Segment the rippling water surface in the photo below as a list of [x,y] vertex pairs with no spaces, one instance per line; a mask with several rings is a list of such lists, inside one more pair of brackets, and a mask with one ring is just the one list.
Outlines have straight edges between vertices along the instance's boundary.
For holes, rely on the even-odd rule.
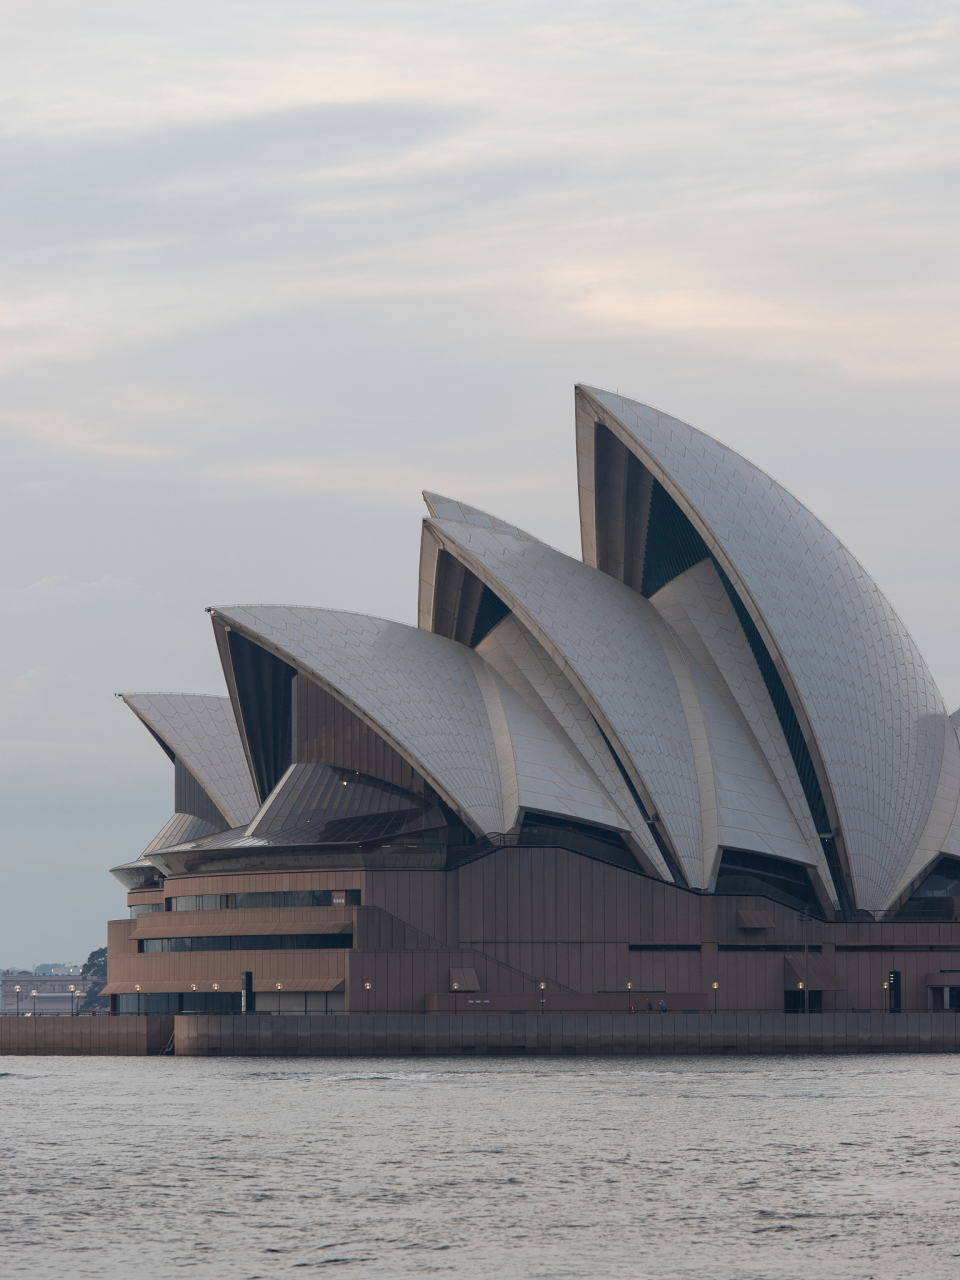
[[6,1277],[213,1277],[234,1280],[327,1273],[345,1277],[562,1277],[733,1280],[948,1277],[960,1276],[960,1060],[950,1057],[650,1058],[363,1060],[0,1058],[0,1149],[3,1202],[0,1206],[0,1269]]

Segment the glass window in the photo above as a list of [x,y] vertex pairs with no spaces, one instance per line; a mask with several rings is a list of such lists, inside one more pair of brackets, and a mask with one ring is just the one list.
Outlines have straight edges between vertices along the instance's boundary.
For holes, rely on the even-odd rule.
[[122,994],[114,997],[116,1013],[126,1015],[195,1013],[239,1014],[241,1010],[240,992],[189,992],[180,993],[146,993]]
[[164,904],[161,902],[157,903],[152,903],[138,904],[130,907],[130,918],[133,919],[142,914],[160,912],[164,911]]
[[[784,991],[784,1013],[805,1013],[804,1002],[804,990],[790,989]],[[813,1013],[822,1013],[822,992],[818,990],[811,990],[806,993],[808,998],[806,1012]]]
[[218,895],[214,894],[180,896],[170,899],[173,909],[179,911],[233,909],[289,908],[294,907],[361,906],[361,891],[357,889],[340,890],[317,890],[278,892],[261,892]]
[[138,940],[138,952],[145,954],[180,952],[239,950],[269,950],[278,949],[301,950],[324,949],[348,949],[353,947],[353,933],[304,934],[209,936],[170,938],[150,938]]
[[806,911],[821,917],[822,911],[805,866],[778,858],[746,851],[725,849],[722,855],[715,891],[718,895],[732,894],[742,896],[754,895],[765,896],[800,911]]

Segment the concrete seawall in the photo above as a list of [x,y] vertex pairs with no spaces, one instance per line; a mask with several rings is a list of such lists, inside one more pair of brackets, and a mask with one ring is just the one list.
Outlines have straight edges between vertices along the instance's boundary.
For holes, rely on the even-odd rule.
[[155,1015],[116,1017],[78,1015],[78,1016],[0,1017],[0,1055],[129,1056],[144,1056],[161,1054],[174,1034],[174,1017]]
[[296,1016],[246,1016],[181,1015],[176,1018],[176,1053],[187,1056],[364,1056],[542,1054],[689,1054],[722,1053],[781,1054],[787,1053],[960,1052],[960,1017],[955,1013],[854,1014],[846,1013],[811,1015],[772,1013],[666,1014],[570,1014],[477,1015],[411,1014]]
[[156,1056],[173,1048],[178,1056],[398,1056],[553,1054],[649,1054],[946,1053],[960,1052],[960,1014],[936,1013],[838,1013],[814,1015],[755,1013],[632,1015],[619,1013],[462,1015],[458,1014],[345,1014],[302,1016],[219,1016],[215,1015],[0,1018],[0,1055],[59,1055]]

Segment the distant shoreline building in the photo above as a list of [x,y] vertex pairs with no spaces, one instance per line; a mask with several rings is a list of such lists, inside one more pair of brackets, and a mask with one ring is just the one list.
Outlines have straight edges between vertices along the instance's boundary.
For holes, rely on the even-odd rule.
[[[95,979],[79,977],[80,968],[76,966],[76,973],[49,975],[28,971],[15,972],[7,971],[0,978],[0,1013],[5,1015],[14,1014],[18,1011],[21,1015],[32,1014],[36,1005],[36,1014],[56,1014],[67,1015],[77,1011]],[[55,966],[60,969],[69,966]]]
[[122,694],[175,766],[175,814],[139,858],[112,871],[127,888],[131,919],[110,922],[108,987],[114,1012],[397,1012],[633,1008],[787,1010],[960,1008],[960,824],[960,739],[917,646],[880,590],[850,553],[799,501],[743,457],[677,419],[605,391],[576,388],[576,434],[583,561],[562,554],[510,523],[453,500],[428,493],[421,548],[418,627],[314,607],[255,605],[209,609],[229,695]]

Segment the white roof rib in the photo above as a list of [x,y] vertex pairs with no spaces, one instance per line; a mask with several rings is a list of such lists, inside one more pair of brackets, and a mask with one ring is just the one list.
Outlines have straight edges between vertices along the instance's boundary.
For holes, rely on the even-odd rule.
[[318,679],[397,749],[479,833],[505,830],[496,750],[477,671],[484,665],[473,651],[451,640],[396,622],[352,613],[312,608],[251,605],[215,610],[221,619],[277,652],[284,660]]
[[488,675],[490,687],[484,690],[488,708],[495,698],[502,712],[503,728],[509,740],[504,744],[509,753],[508,773],[512,786],[503,785],[505,826],[508,830],[516,824],[519,809],[541,812],[617,829],[627,824],[591,771],[584,764],[560,727],[544,710],[539,715],[491,665]]
[[[619,816],[618,823],[630,831],[656,873],[669,882],[672,878],[620,773],[591,713],[570,682],[543,647],[526,631],[514,615],[510,614],[477,645],[476,651],[517,693],[532,713],[547,722],[555,733],[561,734],[567,750],[579,764],[581,771],[594,780]],[[597,818],[601,822],[609,822],[608,818]]]
[[[859,907],[881,911],[894,897],[927,825],[944,766],[946,719],[942,700],[919,650],[887,600],[849,551],[793,496],[747,460],[696,429],[650,407],[604,391],[582,388],[596,414],[649,468],[681,506],[736,584],[749,611],[772,639],[788,670],[819,748],[838,809]],[[592,522],[592,481],[581,475],[584,525]]]
[[[676,641],[675,673],[687,706],[698,767],[711,776],[700,792],[712,796],[712,812],[703,812],[705,876],[713,875],[716,847],[750,850],[815,866],[824,887],[838,906],[830,875],[789,750],[756,663],[713,565],[708,560],[687,571],[650,598]],[[722,670],[700,632],[704,631],[724,666]],[[743,643],[735,648],[737,636]]]
[[691,884],[702,888],[703,870],[702,837],[696,767],[679,691],[656,630],[656,610],[630,588],[538,541],[500,528],[445,520],[427,521],[444,545],[456,547],[454,554],[500,596],[558,665],[593,712],[612,729],[656,804]]
[[252,820],[258,805],[230,701],[227,697],[165,693],[123,694],[123,701],[176,755],[204,789],[232,827],[243,826]]

